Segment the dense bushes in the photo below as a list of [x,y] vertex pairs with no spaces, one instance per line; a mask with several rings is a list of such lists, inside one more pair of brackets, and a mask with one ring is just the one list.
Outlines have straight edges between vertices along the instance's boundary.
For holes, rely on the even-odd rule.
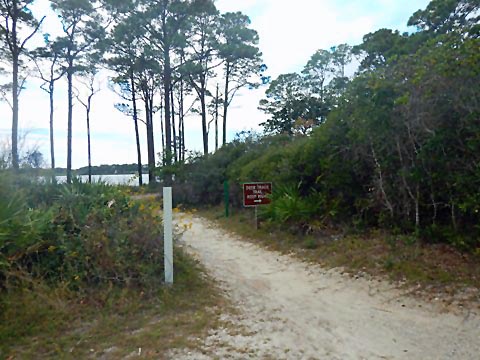
[[63,284],[75,289],[102,284],[135,285],[144,285],[154,279],[158,281],[162,279],[163,265],[162,235],[158,208],[156,203],[134,202],[123,192],[114,187],[101,183],[91,185],[75,182],[71,186],[39,184],[34,181],[20,181],[2,172],[0,179],[0,287],[7,288],[17,285],[21,278],[25,276],[44,280],[51,284]]
[[[446,242],[464,250],[480,251],[480,141],[480,64],[478,14],[479,5],[473,1],[447,3],[432,1],[426,10],[415,13],[409,21],[418,31],[410,34],[384,29],[365,35],[363,43],[353,49],[361,58],[361,64],[353,79],[342,78],[344,86],[338,89],[322,83],[320,92],[307,81],[310,73],[281,75],[278,80],[271,83],[263,108],[271,117],[266,130],[284,134],[241,138],[205,158],[198,158],[181,168],[180,186],[191,188],[190,201],[196,204],[218,204],[222,199],[222,181],[230,180],[234,204],[241,205],[239,183],[249,181],[273,181],[273,203],[263,211],[263,216],[276,223],[310,229],[312,224],[319,226],[343,225],[368,228],[381,227],[399,233],[410,233],[428,242]],[[318,119],[302,118],[297,116],[316,116],[317,112],[297,100],[306,96],[323,99],[324,95],[331,98],[328,114]],[[319,72],[333,61],[327,50],[317,66]],[[296,124],[318,124],[315,128],[305,127],[301,131],[289,125]],[[286,79],[295,78],[291,85]]]
[[[401,159],[395,148],[389,151],[387,142],[381,146],[358,140],[351,141],[356,134],[352,123],[338,111],[333,113],[328,121],[307,137],[270,136],[254,141],[236,141],[205,158],[199,158],[181,168],[182,177],[176,179],[174,186],[180,194],[188,187],[193,195],[185,193],[184,203],[196,206],[207,205],[217,205],[222,202],[223,181],[230,180],[231,204],[238,207],[242,204],[241,183],[252,181],[272,181],[274,191],[271,205],[262,209],[261,216],[278,224],[305,230],[326,226],[381,227],[404,233],[414,233],[427,242],[447,242],[465,250],[474,250],[479,247],[478,202],[467,202],[480,196],[478,178],[467,175],[476,168],[467,164],[476,164],[476,155],[464,152],[462,162],[456,162],[455,169],[446,169],[453,151],[442,153],[454,136],[460,134],[457,129],[451,128],[449,138],[441,141],[433,135],[418,145],[420,150],[415,156],[411,153],[404,156],[419,165],[406,168],[401,166]],[[371,129],[371,135],[379,134],[380,130]],[[201,169],[202,176],[198,177],[197,169]],[[439,141],[439,149],[432,145]],[[437,134],[447,135],[439,130]]]
[[[281,135],[250,139],[239,139],[206,158],[199,158],[183,168],[187,175],[191,169],[203,169],[203,181],[196,185],[195,174],[181,178],[194,189],[204,191],[202,204],[218,204],[221,200],[221,183],[228,178],[236,191],[232,194],[236,204],[241,204],[238,184],[245,181],[273,181],[275,193],[271,207],[265,211],[264,216],[278,223],[297,223],[303,228],[306,223],[343,224],[366,227],[382,227],[405,233],[414,233],[427,242],[446,242],[465,250],[474,250],[480,247],[480,170],[479,166],[480,142],[478,136],[480,130],[478,101],[480,78],[480,53],[474,49],[479,39],[464,39],[460,34],[448,34],[424,44],[414,54],[381,69],[361,73],[353,80],[325,122],[308,135]],[[425,63],[431,64],[427,72]]]

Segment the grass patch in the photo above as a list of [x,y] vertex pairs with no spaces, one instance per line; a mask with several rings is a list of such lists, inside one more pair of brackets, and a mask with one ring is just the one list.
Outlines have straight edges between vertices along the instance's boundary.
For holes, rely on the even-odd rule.
[[158,286],[153,286],[147,290],[103,286],[96,289],[92,288],[80,294],[61,287],[52,288],[38,281],[21,290],[4,293],[0,296],[0,358],[13,359],[60,358],[70,359],[105,356],[109,358],[119,358],[135,353],[147,358],[162,359],[167,351],[176,348],[189,348],[196,349],[199,345],[197,338],[203,338],[208,330],[219,325],[220,310],[225,308],[225,301],[197,263],[177,250],[177,263],[175,283],[172,287],[161,286],[161,278]]
[[343,235],[338,232],[323,229],[308,235],[290,232],[287,226],[280,227],[269,223],[261,223],[257,231],[254,225],[253,209],[234,210],[229,218],[225,219],[222,208],[202,209],[199,214],[213,220],[225,229],[236,233],[251,241],[284,253],[294,253],[303,259],[317,263],[329,268],[341,268],[345,272],[355,276],[363,273],[403,283],[408,287],[415,287],[420,293],[425,290],[435,294],[452,295],[459,294],[467,288],[473,289],[469,294],[468,300],[480,301],[480,258],[476,255],[462,253],[450,246],[439,244],[423,244],[408,236],[396,236],[374,230],[366,234],[353,234]]

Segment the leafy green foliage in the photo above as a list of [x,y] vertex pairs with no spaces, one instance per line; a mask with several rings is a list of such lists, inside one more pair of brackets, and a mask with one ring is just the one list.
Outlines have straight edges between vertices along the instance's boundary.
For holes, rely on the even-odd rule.
[[445,33],[464,28],[478,23],[480,16],[477,11],[480,9],[480,2],[477,0],[432,0],[424,10],[419,10],[413,14],[409,20],[408,25],[416,27],[427,32],[436,33]]
[[344,93],[350,79],[345,76],[345,68],[352,60],[352,48],[346,44],[341,44],[328,50],[319,49],[315,52],[305,66],[301,75],[296,73],[282,74],[276,79],[272,81],[266,92],[266,99],[261,99],[259,109],[271,116],[267,121],[261,124],[267,133],[304,134],[309,134],[313,128],[324,123],[331,110],[337,105],[339,97]]
[[300,183],[296,186],[280,186],[280,188],[275,190],[272,199],[272,203],[260,213],[268,219],[279,223],[290,224],[295,223],[303,225],[311,222],[313,218],[317,216],[323,204],[321,194],[314,192],[307,196],[302,196],[300,193]]
[[[6,99],[12,110],[11,159],[10,158],[13,169],[19,169],[18,138],[19,114],[19,96],[26,77],[22,75],[22,71],[25,71],[24,56],[28,54],[27,44],[39,29],[45,17],[38,21],[32,14],[31,7],[34,1],[32,0],[5,0],[0,3],[0,42],[2,45],[0,48],[0,59],[5,60],[10,63],[12,74],[12,83],[0,86],[0,93],[5,101]],[[5,95],[10,92],[9,96]]]
[[[227,153],[222,149],[212,156],[197,159],[189,166],[193,169],[213,167],[233,184],[250,181],[273,181],[274,194],[271,205],[264,210],[263,216],[278,224],[298,224],[302,229],[312,224],[330,225],[344,223],[357,227],[382,227],[400,234],[408,233],[427,242],[445,242],[463,250],[478,251],[480,235],[480,181],[479,101],[480,65],[479,39],[474,32],[478,1],[432,1],[428,8],[413,16],[419,21],[439,24],[434,30],[432,25],[419,26],[419,32],[409,35],[385,29],[366,35],[363,43],[353,50],[363,58],[358,74],[332,97],[328,81],[341,76],[341,67],[348,59],[349,48],[316,51],[308,63],[303,74],[284,74],[273,80],[260,107],[272,117],[264,124],[267,133],[273,132],[285,134],[230,144],[229,153],[238,155],[228,158],[223,168],[219,159]],[[296,118],[308,118],[307,114],[316,114],[314,128],[304,132],[295,131]],[[234,204],[240,204],[241,192],[234,192]],[[219,180],[212,191],[222,192]],[[310,97],[318,102],[312,105],[304,100]],[[220,196],[213,203],[222,201]]]
[[163,266],[161,221],[157,204],[147,204],[134,202],[122,191],[103,183],[85,184],[75,180],[71,186],[30,184],[20,187],[4,175],[0,179],[2,184],[0,196],[1,203],[7,205],[0,208],[0,284],[4,287],[14,286],[19,280],[18,274],[26,274],[31,277],[43,279],[53,283],[61,283],[76,289],[99,284],[143,285],[154,279],[161,278]]

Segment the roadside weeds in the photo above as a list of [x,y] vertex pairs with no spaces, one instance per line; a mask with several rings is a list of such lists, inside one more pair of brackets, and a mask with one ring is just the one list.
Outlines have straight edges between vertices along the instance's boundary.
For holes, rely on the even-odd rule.
[[71,293],[43,286],[31,292],[13,293],[2,299],[2,305],[9,311],[3,314],[0,329],[0,357],[8,359],[62,358],[67,359],[85,358],[104,359],[127,358],[140,355],[144,358],[163,359],[171,349],[198,349],[209,330],[223,326],[222,314],[228,311],[229,305],[219,289],[198,263],[177,252],[176,256],[182,256],[182,270],[177,272],[174,287],[159,286],[146,293],[141,290],[111,288],[95,290],[81,298],[73,298]]

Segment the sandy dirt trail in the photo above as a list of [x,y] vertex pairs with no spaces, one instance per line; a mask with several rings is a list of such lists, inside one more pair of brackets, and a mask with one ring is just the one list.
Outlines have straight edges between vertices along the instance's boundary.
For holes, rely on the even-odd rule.
[[191,229],[185,232],[180,241],[194,256],[202,262],[212,276],[217,279],[241,314],[230,319],[236,326],[213,330],[204,341],[203,353],[176,353],[171,356],[176,359],[404,359],[480,359],[480,315],[470,312],[447,313],[437,305],[406,297],[386,282],[362,278],[354,280],[335,271],[304,263],[294,258],[260,248],[220,229],[207,220],[196,217],[188,217],[181,220],[192,224]]

